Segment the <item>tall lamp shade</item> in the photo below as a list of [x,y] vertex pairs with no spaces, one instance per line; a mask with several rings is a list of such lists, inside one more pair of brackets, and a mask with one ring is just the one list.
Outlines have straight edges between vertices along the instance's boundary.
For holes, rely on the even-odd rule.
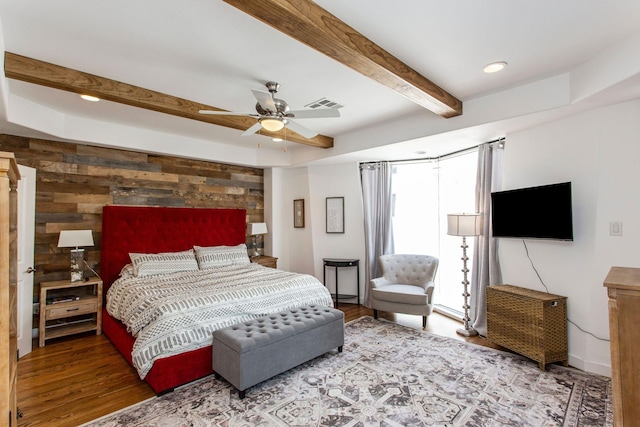
[[75,248],[70,251],[71,258],[70,271],[70,278],[71,282],[75,282],[83,280],[84,260],[84,249],[78,249],[82,247],[94,246],[93,238],[91,230],[62,230],[60,233],[58,243],[58,247],[70,247]]
[[447,214],[448,230],[446,234],[456,236],[477,236],[481,234],[482,228],[481,215],[477,213],[471,214],[462,213],[458,214]]
[[477,236],[481,234],[482,226],[481,215],[478,213],[469,214],[461,213],[459,214],[448,214],[447,218],[448,226],[447,234],[454,236],[461,236],[463,253],[462,259],[463,263],[463,280],[462,282],[464,290],[463,294],[464,300],[463,308],[464,312],[463,323],[463,328],[459,328],[456,332],[461,335],[469,337],[477,335],[477,332],[469,324],[470,321],[468,300],[470,295],[468,291],[468,287],[469,283],[467,279],[467,275],[468,271],[467,264],[468,259],[466,251],[468,247],[466,241],[466,236]]

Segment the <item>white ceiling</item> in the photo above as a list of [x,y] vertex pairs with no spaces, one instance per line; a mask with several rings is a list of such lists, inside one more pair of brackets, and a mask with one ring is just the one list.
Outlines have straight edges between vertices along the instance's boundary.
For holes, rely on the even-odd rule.
[[[533,2],[506,0],[397,0],[316,0],[321,6],[463,102],[464,115],[450,119],[441,118],[409,100],[219,0],[157,0],[93,2],[84,0],[0,0],[0,31],[3,50],[233,111],[252,112],[255,101],[250,89],[264,89],[264,83],[272,79],[282,84],[278,95],[296,110],[324,96],[343,105],[340,119],[301,119],[301,124],[335,138],[333,149],[326,150],[289,143],[285,154],[280,145],[260,136],[240,137],[240,131],[109,102],[89,103],[70,93],[1,77],[0,132],[147,150],[261,166],[286,166],[350,160],[396,159],[438,155],[495,138],[534,124],[585,109],[640,97],[640,3],[636,0],[540,0]],[[499,59],[510,64],[501,74],[483,74],[482,66]]]

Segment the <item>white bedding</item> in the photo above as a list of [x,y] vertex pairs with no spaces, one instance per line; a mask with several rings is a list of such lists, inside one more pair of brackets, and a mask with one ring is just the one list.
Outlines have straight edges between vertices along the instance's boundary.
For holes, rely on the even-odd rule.
[[155,360],[212,345],[212,334],[214,330],[273,313],[308,304],[334,306],[330,293],[315,277],[264,267],[257,264],[247,264],[145,277],[122,277],[113,283],[107,294],[107,310],[110,315],[122,322],[136,339],[132,352],[133,364],[142,379],[147,375]]

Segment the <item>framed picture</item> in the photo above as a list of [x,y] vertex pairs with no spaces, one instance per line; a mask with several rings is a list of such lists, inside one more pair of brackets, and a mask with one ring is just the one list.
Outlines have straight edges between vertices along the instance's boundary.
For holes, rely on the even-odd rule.
[[305,228],[304,205],[304,199],[297,199],[293,201],[294,217],[294,228]]
[[344,233],[344,197],[326,197],[326,233]]

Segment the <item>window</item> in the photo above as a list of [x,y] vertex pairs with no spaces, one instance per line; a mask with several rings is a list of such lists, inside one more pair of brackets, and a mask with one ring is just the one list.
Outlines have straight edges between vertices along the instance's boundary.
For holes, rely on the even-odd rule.
[[[396,163],[393,168],[392,187],[394,201],[393,226],[395,252],[434,255],[440,259],[434,295],[434,302],[438,308],[456,316],[462,317],[462,258],[461,237],[447,235],[447,213],[475,213],[475,194],[477,159],[476,149],[432,160],[412,163]],[[471,258],[473,254],[474,238],[467,238],[467,254]]]

